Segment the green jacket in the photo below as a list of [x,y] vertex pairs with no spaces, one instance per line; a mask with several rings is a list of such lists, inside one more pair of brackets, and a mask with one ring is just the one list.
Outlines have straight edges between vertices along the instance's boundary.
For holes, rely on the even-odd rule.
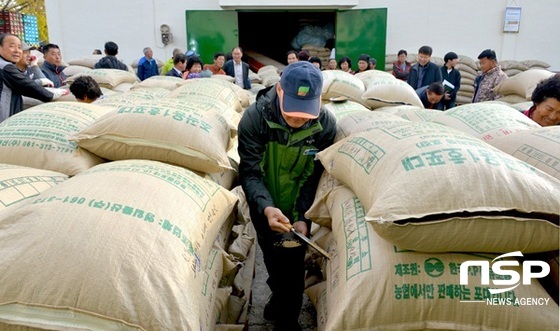
[[292,221],[305,221],[310,225],[303,215],[313,203],[319,179],[324,169],[319,161],[315,159],[316,153],[332,145],[336,131],[336,124],[334,116],[326,110],[322,110],[318,119],[309,121],[305,126],[299,129],[292,129],[285,122],[280,111],[275,86],[259,93],[256,102],[245,111],[239,124],[238,131],[240,164],[239,169],[239,178],[252,212],[262,216],[264,208],[271,206],[277,207]]

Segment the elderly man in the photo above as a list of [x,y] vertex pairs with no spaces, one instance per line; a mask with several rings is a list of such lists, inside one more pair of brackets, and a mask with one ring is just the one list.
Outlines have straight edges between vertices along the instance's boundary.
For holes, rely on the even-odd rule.
[[149,46],[143,49],[144,56],[139,60],[138,65],[137,74],[140,80],[142,81],[150,77],[159,75],[159,72],[156,60],[153,57],[153,51]]
[[493,50],[485,49],[478,57],[482,73],[482,74],[476,77],[474,82],[475,90],[473,101],[474,102],[490,101],[499,99],[502,96],[496,93],[492,90],[503,81],[508,78],[507,74],[501,70],[501,69],[498,65],[496,54]]
[[52,101],[68,93],[68,91],[63,89],[54,89],[48,90],[37,83],[22,72],[16,65],[22,56],[22,43],[18,36],[10,34],[5,34],[0,37],[0,122],[13,115],[17,114],[23,110],[23,96],[37,99],[44,102]]

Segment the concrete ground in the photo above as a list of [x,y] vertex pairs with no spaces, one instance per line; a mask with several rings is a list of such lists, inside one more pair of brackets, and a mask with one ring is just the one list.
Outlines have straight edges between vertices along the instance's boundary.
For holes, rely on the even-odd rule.
[[[257,252],[255,266],[255,277],[253,281],[252,292],[252,302],[249,308],[248,320],[249,330],[252,331],[265,331],[274,330],[274,326],[272,322],[268,321],[263,318],[263,311],[270,294],[270,290],[266,282],[268,275],[263,260],[262,252],[257,243]],[[307,296],[308,295],[303,294],[304,298],[302,310],[299,319],[299,321],[304,331],[308,331],[317,330],[316,315],[316,311],[314,307]]]

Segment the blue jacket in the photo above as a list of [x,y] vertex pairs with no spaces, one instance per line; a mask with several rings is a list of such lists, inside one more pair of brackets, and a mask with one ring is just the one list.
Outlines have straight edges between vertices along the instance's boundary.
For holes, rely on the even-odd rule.
[[159,72],[156,60],[152,58],[152,59],[149,60],[145,58],[147,57],[143,57],[139,60],[138,65],[138,67],[137,74],[141,81],[142,81],[150,77],[159,75]]
[[[251,83],[249,77],[249,65],[245,62],[241,62],[242,66],[243,82],[244,86],[242,87],[245,89],[251,89]],[[228,60],[224,65],[222,69],[223,69],[226,74],[232,77],[235,77],[234,61],[232,60]]]
[[420,86],[418,86],[419,73],[420,67],[419,63],[414,64],[411,69],[408,77],[407,82],[410,85],[416,90],[421,87],[429,85],[434,82],[442,82],[442,76],[440,68],[433,62],[429,62],[425,68],[424,75]]

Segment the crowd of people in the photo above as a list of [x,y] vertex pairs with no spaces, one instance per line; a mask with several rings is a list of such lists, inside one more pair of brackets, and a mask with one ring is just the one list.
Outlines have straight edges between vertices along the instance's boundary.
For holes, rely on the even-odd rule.
[[[302,304],[305,268],[304,264],[305,244],[297,248],[284,247],[282,243],[299,240],[290,232],[292,227],[304,235],[309,235],[311,221],[303,216],[312,204],[323,168],[314,155],[333,144],[336,131],[336,121],[332,114],[321,109],[321,96],[323,80],[321,60],[304,51],[294,51],[286,53],[286,66],[278,83],[259,92],[255,102],[244,111],[238,127],[239,179],[247,198],[252,221],[255,226],[269,277],[268,281],[272,294],[264,310],[264,318],[275,321],[281,330],[299,330],[298,318]],[[59,88],[65,84],[66,76],[63,71],[61,51],[56,44],[43,45],[44,62],[40,69],[29,53],[31,48],[14,35],[6,34],[0,37],[0,122],[23,110],[22,95],[46,102],[55,100],[69,91]],[[461,75],[457,69],[458,55],[449,51],[444,58],[445,63],[441,68],[431,61],[432,47],[423,46],[418,49],[417,64],[408,63],[406,50],[398,51],[398,60],[393,63],[393,76],[407,82],[417,93],[425,108],[445,110],[454,107],[458,89],[461,84]],[[215,53],[212,64],[203,64],[199,55],[192,51],[184,53],[179,49],[174,50],[172,58],[165,62],[160,73],[150,46],[143,49],[144,56],[139,60],[137,75],[141,81],[160,74],[189,80],[214,75],[230,75],[235,84],[245,89],[251,89],[249,65],[243,61],[243,51],[241,47],[232,48],[231,54]],[[538,84],[532,95],[533,106],[524,113],[543,127],[560,124],[560,75],[556,74]],[[476,78],[473,103],[499,99],[493,88],[508,77],[498,66],[496,52],[488,49],[481,52],[479,57],[482,74]],[[325,70],[340,70],[353,74],[375,69],[376,60],[366,54],[360,54],[357,59],[357,71],[352,71],[352,60],[345,56],[328,59]],[[81,102],[93,102],[102,96],[99,86],[90,76],[78,76],[68,89]],[[128,70],[127,66],[117,58],[118,46],[113,42],[106,42],[103,56],[94,68]]]

